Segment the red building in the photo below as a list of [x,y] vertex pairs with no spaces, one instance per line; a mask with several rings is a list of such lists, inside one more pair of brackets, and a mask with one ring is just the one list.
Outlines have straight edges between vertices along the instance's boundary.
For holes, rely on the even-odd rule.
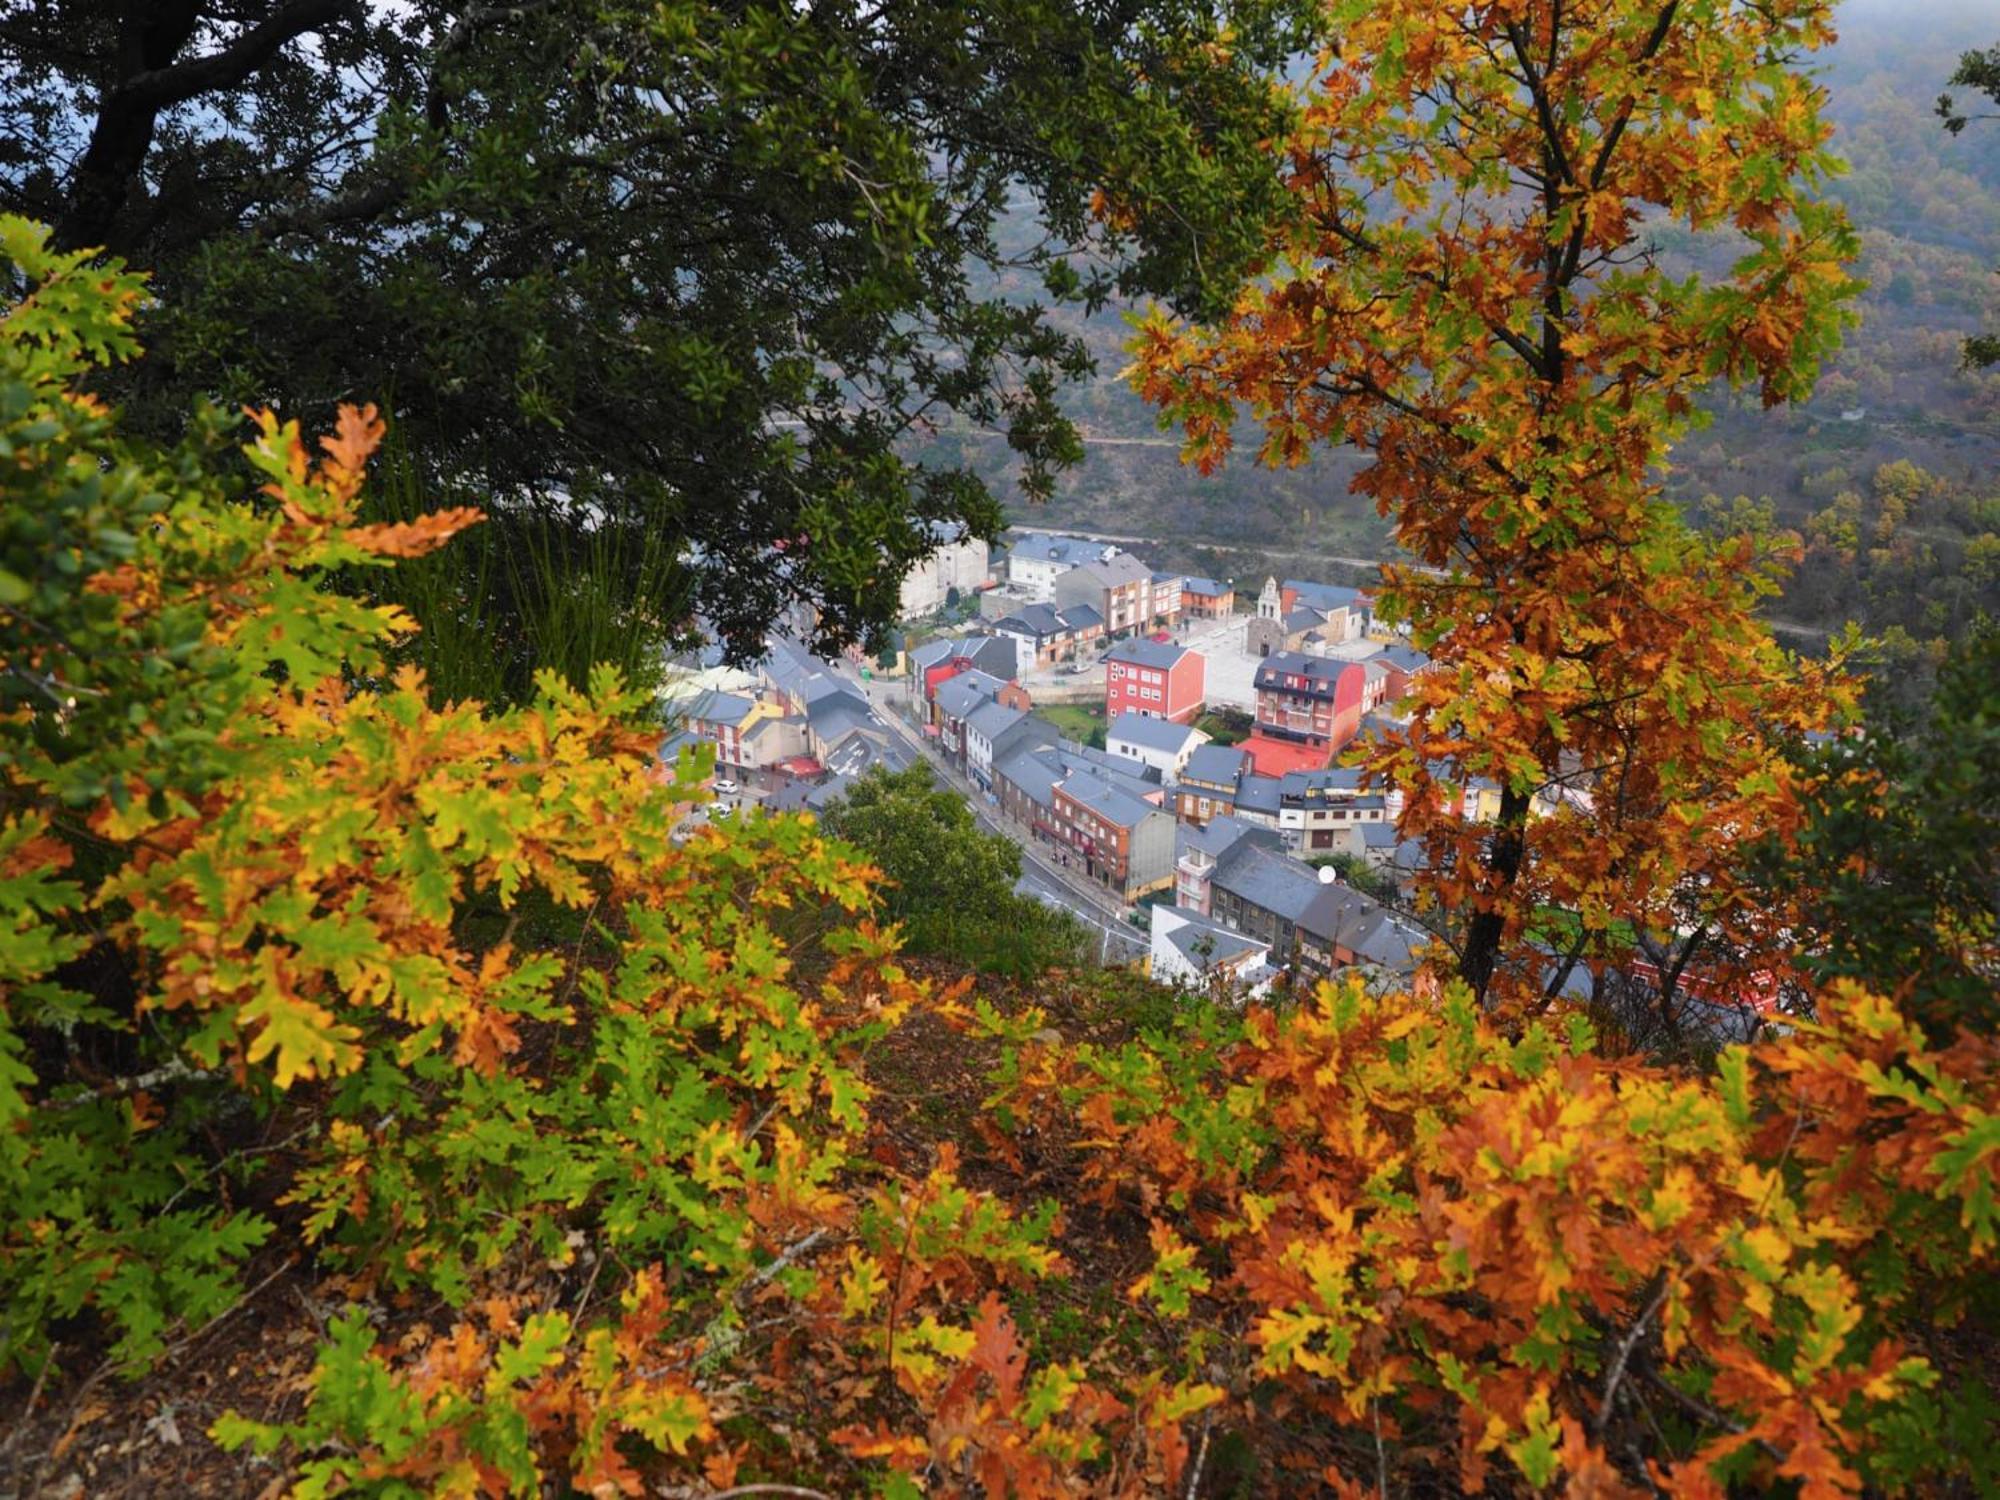
[[1260,662],[1256,674],[1256,735],[1335,750],[1350,743],[1358,734],[1361,718],[1382,704],[1392,671],[1381,660],[1348,661],[1283,651]]
[[1106,722],[1125,711],[1182,724],[1191,723],[1205,704],[1205,659],[1197,652],[1166,642],[1142,639],[1123,643],[1106,654]]

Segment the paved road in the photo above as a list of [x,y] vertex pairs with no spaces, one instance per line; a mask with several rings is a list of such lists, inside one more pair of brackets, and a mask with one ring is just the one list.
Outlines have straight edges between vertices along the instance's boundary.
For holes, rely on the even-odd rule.
[[1003,817],[916,733],[892,704],[899,695],[897,682],[871,680],[859,683],[875,711],[874,717],[937,771],[966,802],[984,828],[1015,843],[1021,852],[1022,874],[1016,888],[1022,894],[1069,911],[1097,935],[1100,958],[1134,959],[1148,949],[1149,940],[1124,920],[1125,909],[1109,897],[1085,888],[1080,878],[1072,877],[1049,862],[1018,825]]

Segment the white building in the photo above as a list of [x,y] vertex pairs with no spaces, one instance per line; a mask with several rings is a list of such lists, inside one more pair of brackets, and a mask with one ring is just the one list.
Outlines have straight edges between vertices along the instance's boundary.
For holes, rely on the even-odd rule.
[[1029,602],[1054,602],[1056,580],[1063,574],[1085,564],[1105,561],[1121,551],[1114,544],[1025,532],[1012,541],[1007,560],[1007,581],[1011,589]]
[[1276,972],[1269,963],[1269,945],[1227,928],[1194,910],[1158,903],[1150,909],[1149,975],[1156,983],[1202,991],[1219,987],[1233,1000],[1259,995],[1268,990]]
[[1175,784],[1195,749],[1209,741],[1210,736],[1190,726],[1125,710],[1118,714],[1106,731],[1106,747],[1108,753],[1158,768],[1163,784]]
[[916,563],[901,582],[900,617],[905,620],[922,619],[940,612],[951,602],[954,592],[961,598],[991,586],[989,547],[983,539],[964,535],[949,525],[938,523],[931,528],[939,543],[937,549]]

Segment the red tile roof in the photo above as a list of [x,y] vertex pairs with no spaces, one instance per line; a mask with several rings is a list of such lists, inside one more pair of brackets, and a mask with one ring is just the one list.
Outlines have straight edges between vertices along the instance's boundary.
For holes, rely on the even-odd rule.
[[1236,747],[1251,755],[1255,772],[1269,776],[1280,776],[1292,771],[1321,769],[1329,764],[1333,750],[1326,745],[1315,746],[1253,734]]

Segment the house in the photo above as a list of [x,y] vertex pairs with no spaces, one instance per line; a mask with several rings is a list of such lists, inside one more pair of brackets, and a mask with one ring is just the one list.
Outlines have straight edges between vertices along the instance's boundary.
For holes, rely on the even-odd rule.
[[1225,582],[1202,577],[1184,577],[1181,582],[1182,612],[1190,618],[1225,619],[1233,613],[1235,599],[1233,588]]
[[811,705],[806,716],[810,753],[824,764],[831,766],[841,745],[852,735],[859,733],[883,734],[883,730],[866,701],[855,693],[840,693],[821,696]]
[[1353,966],[1368,966],[1390,975],[1405,976],[1415,971],[1417,951],[1430,941],[1430,934],[1370,896],[1337,880],[1324,880],[1295,923],[1294,968],[1298,975],[1325,978]]
[[1049,604],[1030,604],[990,623],[995,636],[1015,642],[1018,672],[1072,658],[1102,636],[1102,616],[1093,606],[1079,605],[1062,611]]
[[802,759],[811,762],[809,724],[806,716],[799,714],[757,715],[745,725],[740,734],[740,761],[745,784],[773,790],[796,772],[788,765]]
[[1113,544],[1037,533],[1024,533],[1012,538],[1007,558],[1007,580],[1011,589],[1029,600],[1046,603],[1055,602],[1055,581],[1064,574],[1087,563],[1101,562],[1119,553],[1120,549]]
[[1253,770],[1240,779],[1232,812],[1239,820],[1276,831],[1281,818],[1281,777],[1259,773]]
[[972,714],[987,703],[996,702],[1003,685],[1000,680],[980,671],[970,671],[949,678],[940,683],[932,698],[930,724],[940,747],[949,758],[961,764],[964,759],[964,725]]
[[1288,850],[1306,856],[1333,853],[1362,855],[1364,848],[1360,831],[1362,826],[1387,822],[1386,798],[1379,794],[1364,794],[1359,769],[1341,767],[1289,772],[1279,778],[1279,829]]
[[1271,946],[1271,961],[1304,979],[1328,977],[1350,966],[1364,965],[1397,975],[1414,970],[1414,955],[1429,936],[1408,919],[1334,877],[1332,870],[1315,870],[1247,838],[1238,838],[1218,857],[1209,873],[1211,919]]
[[1105,750],[1115,756],[1124,756],[1157,769],[1164,784],[1173,785],[1192,753],[1208,742],[1209,736],[1189,726],[1128,711],[1117,714],[1107,729]]
[[1148,617],[1148,627],[1172,629],[1180,624],[1183,608],[1184,577],[1179,574],[1155,571],[1150,578]]
[[1282,852],[1282,842],[1272,830],[1261,828],[1228,815],[1219,815],[1203,827],[1185,827],[1180,837],[1176,862],[1175,901],[1205,916],[1210,912],[1211,895],[1210,880],[1213,869],[1221,856],[1240,841],[1248,839],[1274,852]]
[[1145,802],[1093,772],[1075,772],[1053,786],[1054,823],[1061,830],[1072,868],[1079,868],[1129,902],[1150,891],[1172,884],[1175,822],[1165,808]]
[[1393,705],[1409,691],[1410,683],[1419,674],[1432,668],[1431,657],[1422,652],[1403,644],[1391,644],[1367,661],[1381,664],[1387,678],[1382,702],[1386,705]]
[[838,693],[854,694],[855,690],[850,683],[833,672],[830,665],[794,642],[776,637],[768,640],[766,656],[757,664],[758,675],[767,695],[775,699],[786,713],[804,714],[818,698]]
[[913,564],[901,582],[899,617],[904,620],[922,619],[937,614],[961,598],[991,586],[988,544],[982,539],[965,533],[961,525],[930,522],[933,550]]
[[1343,642],[1361,639],[1368,634],[1372,617],[1368,595],[1359,589],[1297,580],[1278,581],[1273,577],[1267,579],[1259,596],[1258,617],[1270,620],[1283,620],[1302,609],[1312,610],[1327,627],[1329,642]]
[[1106,715],[1108,721],[1127,711],[1184,724],[1191,722],[1204,706],[1205,661],[1199,652],[1168,643],[1144,639],[1120,644],[1106,654]]
[[1319,880],[1310,868],[1254,839],[1240,838],[1223,851],[1208,874],[1210,916],[1231,930],[1249,935],[1270,947],[1273,965],[1288,968],[1293,962],[1297,940],[1297,925],[1318,893]]
[[1333,751],[1331,746],[1312,742],[1278,739],[1259,732],[1254,732],[1239,744],[1250,757],[1256,774],[1276,779],[1296,771],[1323,769],[1329,764]]
[[1284,651],[1261,662],[1256,671],[1256,734],[1335,750],[1351,742],[1358,732],[1362,715],[1375,709],[1383,700],[1390,671],[1381,663],[1353,662]]
[[1191,753],[1178,774],[1175,803],[1176,816],[1182,822],[1197,827],[1205,826],[1212,817],[1230,812],[1234,805],[1239,784],[1251,765],[1250,756],[1240,748],[1213,744],[1203,744]]
[[1037,842],[1046,846],[1051,862],[1082,871],[1128,900],[1173,882],[1174,824],[1157,781],[1126,774],[1108,756],[1065,742],[1054,744],[1022,744],[998,755],[993,766],[993,791],[1004,812],[1029,825]]
[[1099,612],[1107,638],[1128,635],[1147,628],[1152,619],[1152,572],[1130,554],[1117,552],[1099,561],[1085,563],[1059,574],[1054,581],[1054,603],[1061,610],[1085,605]]
[[1266,993],[1277,972],[1268,964],[1269,947],[1208,919],[1204,914],[1184,907],[1159,904],[1150,909],[1149,976],[1155,983],[1205,992],[1220,992],[1224,997],[1239,1000]]
[[781,711],[774,705],[758,698],[712,690],[688,701],[681,711],[685,731],[713,743],[716,757],[715,775],[720,779],[738,779],[744,774],[746,763],[743,738],[761,719],[778,717]]
[[964,764],[969,778],[983,790],[991,790],[995,755],[1003,757],[1018,748],[1053,743],[1060,737],[1053,726],[1020,708],[995,700],[989,700],[971,712],[964,721]]
[[909,653],[913,685],[919,685],[926,701],[932,699],[938,684],[964,672],[976,670],[1001,680],[1011,680],[1019,674],[1018,650],[1012,639],[998,635],[977,635],[955,638],[943,637],[924,643]]
[[1392,821],[1384,820],[1361,825],[1363,857],[1371,868],[1393,879],[1399,891],[1406,896],[1413,890],[1417,877],[1428,865],[1422,841],[1402,837]]

